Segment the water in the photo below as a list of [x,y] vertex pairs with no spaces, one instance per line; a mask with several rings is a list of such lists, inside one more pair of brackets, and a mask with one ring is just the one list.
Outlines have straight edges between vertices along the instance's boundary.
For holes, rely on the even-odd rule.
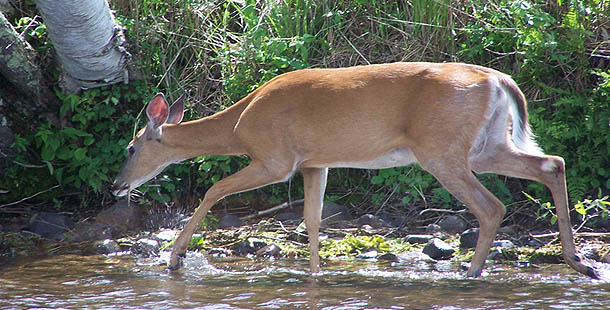
[[358,261],[354,262],[338,261],[327,262],[322,274],[312,277],[306,271],[309,263],[305,260],[280,259],[275,261],[243,258],[215,258],[189,252],[184,268],[170,273],[164,266],[168,253],[163,252],[162,259],[135,258],[129,255],[97,256],[80,256],[64,255],[40,259],[6,259],[0,262],[0,309],[64,309],[278,309],[469,309],[610,309],[610,285],[581,276],[564,265],[545,265],[538,268],[520,268],[497,265],[487,269],[482,279],[466,279],[458,264],[444,262],[435,264],[418,261],[396,265],[385,262]]

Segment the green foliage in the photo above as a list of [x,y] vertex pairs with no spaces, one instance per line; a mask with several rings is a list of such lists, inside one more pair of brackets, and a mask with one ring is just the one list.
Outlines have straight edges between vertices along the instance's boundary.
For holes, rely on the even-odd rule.
[[[64,125],[59,128],[54,126],[47,120],[42,120],[33,133],[18,137],[12,146],[20,152],[12,159],[19,162],[40,162],[44,165],[26,167],[18,165],[10,166],[6,179],[2,181],[2,186],[19,195],[27,195],[55,184],[60,184],[63,191],[80,191],[84,193],[92,192],[97,195],[105,193],[113,175],[117,173],[124,159],[124,147],[131,138],[131,130],[136,112],[125,108],[132,104],[140,105],[139,98],[143,95],[131,92],[143,92],[143,88],[118,85],[116,86],[90,90],[79,96],[73,94],[65,95],[57,93],[62,102],[58,115]],[[81,198],[83,202],[92,197],[83,194]],[[34,183],[39,185],[31,187]]]

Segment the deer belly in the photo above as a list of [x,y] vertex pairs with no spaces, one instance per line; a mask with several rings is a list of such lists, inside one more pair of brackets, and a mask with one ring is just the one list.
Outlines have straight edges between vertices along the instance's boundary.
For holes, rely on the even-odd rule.
[[404,147],[393,149],[377,158],[363,161],[355,161],[335,162],[328,165],[328,167],[335,168],[350,168],[373,169],[381,169],[408,165],[416,162],[416,158],[410,148]]

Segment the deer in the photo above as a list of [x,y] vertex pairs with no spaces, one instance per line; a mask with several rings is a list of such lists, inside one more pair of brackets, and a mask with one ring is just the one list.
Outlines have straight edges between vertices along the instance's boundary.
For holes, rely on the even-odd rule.
[[598,267],[577,253],[570,219],[563,158],[545,154],[537,144],[529,123],[525,96],[510,76],[488,67],[459,63],[399,62],[339,68],[310,68],[284,73],[270,80],[228,108],[204,118],[183,122],[184,95],[170,106],[162,93],[156,94],[145,108],[148,122],[127,146],[127,160],[112,186],[113,193],[121,198],[158,174],[168,165],[198,156],[221,155],[247,155],[251,161],[245,168],[213,184],[207,191],[193,215],[175,240],[168,264],[170,270],[179,269],[193,233],[213,205],[226,196],[289,180],[298,171],[302,174],[304,190],[304,216],[309,242],[309,267],[312,274],[320,273],[319,234],[322,207],[329,168],[378,169],[418,164],[473,213],[479,224],[479,237],[466,276],[479,278],[494,239],[506,212],[504,204],[479,182],[475,174],[492,173],[541,182],[549,188],[555,205],[564,261],[573,269],[592,278],[599,278]]

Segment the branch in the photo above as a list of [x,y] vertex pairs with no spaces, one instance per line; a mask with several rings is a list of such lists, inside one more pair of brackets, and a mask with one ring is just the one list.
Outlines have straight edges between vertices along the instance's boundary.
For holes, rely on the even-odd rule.
[[0,208],[2,208],[18,204],[23,202],[27,200],[37,196],[41,194],[52,190],[60,186],[61,185],[56,185],[52,187],[34,194],[30,196],[24,198],[18,201],[13,202],[6,204],[0,205]]

